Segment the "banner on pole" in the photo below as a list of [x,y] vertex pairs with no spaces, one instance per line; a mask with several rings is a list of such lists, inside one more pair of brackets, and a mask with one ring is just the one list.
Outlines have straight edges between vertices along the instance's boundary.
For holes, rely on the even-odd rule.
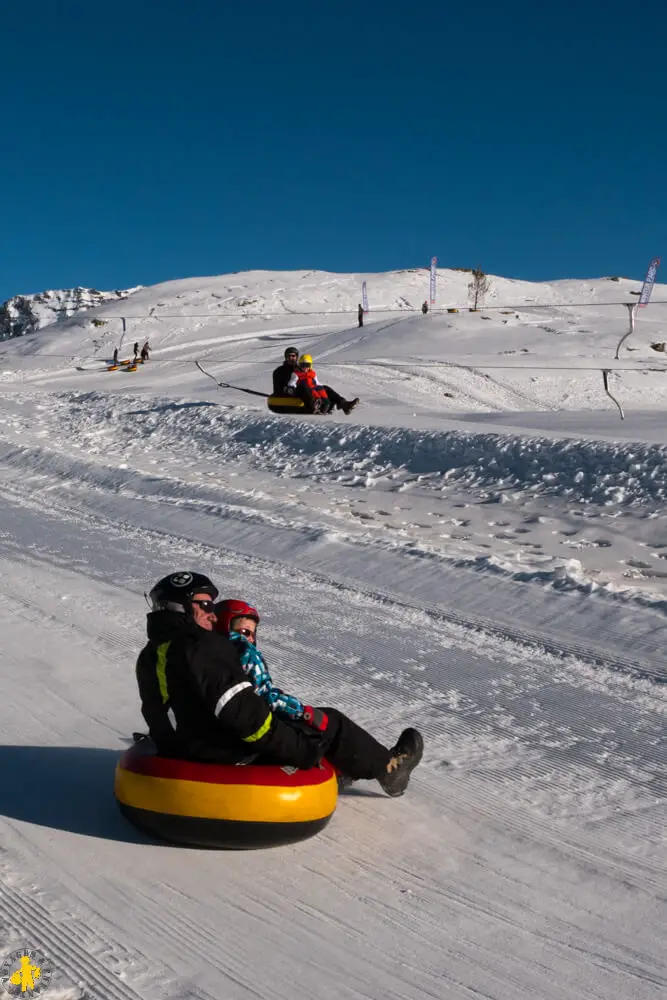
[[638,308],[642,308],[648,305],[652,292],[655,281],[657,271],[660,264],[660,258],[656,257],[651,262],[648,268],[638,302]]
[[369,311],[367,292],[367,282],[363,280],[362,287],[362,307],[365,314]]
[[437,257],[435,256],[431,258],[430,279],[430,302],[431,306],[435,305],[436,297],[436,279]]

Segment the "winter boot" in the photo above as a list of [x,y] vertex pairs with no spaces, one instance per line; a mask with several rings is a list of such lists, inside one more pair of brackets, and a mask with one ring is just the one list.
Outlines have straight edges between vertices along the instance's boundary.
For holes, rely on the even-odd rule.
[[357,396],[356,398],[351,401],[345,401],[342,405],[343,412],[347,415],[357,406],[360,400]]
[[378,779],[379,784],[388,795],[394,797],[401,796],[405,791],[409,782],[411,773],[420,761],[423,754],[423,739],[421,735],[416,729],[408,728],[402,732],[396,744],[390,751],[392,756],[387,766],[387,773]]

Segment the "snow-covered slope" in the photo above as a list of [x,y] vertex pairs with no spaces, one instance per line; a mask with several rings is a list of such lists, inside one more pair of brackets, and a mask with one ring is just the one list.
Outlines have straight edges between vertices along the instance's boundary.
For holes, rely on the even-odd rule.
[[[425,270],[378,275],[258,272],[164,283],[1,347],[0,360],[0,624],[3,636],[0,711],[0,922],[4,952],[34,946],[50,955],[57,1000],[187,1000],[320,997],[324,1000],[458,1000],[462,997],[657,1000],[667,985],[663,942],[666,814],[667,452],[664,441],[667,364],[651,344],[665,339],[667,293],[661,285],[614,361],[639,282],[607,280],[534,284],[493,277],[485,310],[468,313],[466,272],[440,271],[436,313],[420,314],[429,283]],[[225,595],[249,598],[262,612],[260,638],[277,682],[317,704],[335,703],[389,744],[404,725],[417,725],[426,735],[426,755],[404,799],[390,801],[368,782],[344,795],[325,834],[299,846],[247,855],[172,849],[148,842],[118,817],[111,793],[113,766],[131,731],[141,727],[133,664],[143,640],[144,591],[168,570],[199,568],[217,580]],[[262,398],[218,386],[195,366],[196,359],[220,381],[267,392],[272,369],[290,344],[313,353],[322,379],[362,402],[349,417],[276,417]],[[124,353],[149,338],[152,360],[136,372],[106,370],[115,346]],[[355,323],[362,279],[367,281],[371,311],[362,330]],[[603,388],[601,369],[614,369],[610,386],[624,406],[625,421]]]
[[[483,566],[541,580],[663,599],[667,578],[663,560],[664,506],[664,411],[667,398],[667,357],[652,346],[665,338],[667,296],[664,286],[656,286],[650,307],[638,314],[635,331],[615,355],[640,284],[626,279],[532,283],[491,277],[488,300],[496,305],[474,313],[465,310],[470,274],[458,271],[439,271],[437,309],[424,317],[419,307],[429,283],[425,270],[373,275],[337,275],[318,272],[256,272],[171,282],[137,291],[123,304],[108,304],[7,346],[0,354],[0,374],[7,391],[68,387],[86,395],[67,395],[43,412],[41,433],[89,454],[88,425],[107,440],[104,455],[134,451],[139,427],[139,462],[152,447],[168,455],[190,448],[206,463],[243,457],[246,477],[252,462],[279,475],[303,476],[341,494],[321,524],[360,525],[385,545],[406,542],[447,557],[481,560]],[[195,365],[197,359],[221,381],[262,393],[269,388],[271,370],[291,343],[314,354],[322,379],[363,402],[348,422],[355,430],[340,436],[338,422],[270,417],[260,398],[231,389],[217,390]],[[197,414],[163,411],[159,419],[124,420],[133,395],[169,396],[175,392],[227,404],[215,410],[215,435]],[[124,353],[148,338],[152,348],[151,363],[135,373],[105,371],[116,346]],[[386,512],[386,489],[410,492],[412,517]],[[351,483],[362,487],[367,516],[360,521],[346,507]],[[356,307],[362,280],[367,282],[371,309],[362,330],[356,326]],[[608,367],[610,391],[623,408],[625,420],[604,388],[602,373]],[[502,515],[488,516],[492,502],[503,506]],[[30,422],[20,431],[24,444],[31,434]]]

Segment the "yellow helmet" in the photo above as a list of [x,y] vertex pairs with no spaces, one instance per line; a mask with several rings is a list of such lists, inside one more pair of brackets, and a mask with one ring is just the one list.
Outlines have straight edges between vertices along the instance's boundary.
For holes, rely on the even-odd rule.
[[310,354],[304,354],[299,357],[299,365],[313,365],[313,359]]

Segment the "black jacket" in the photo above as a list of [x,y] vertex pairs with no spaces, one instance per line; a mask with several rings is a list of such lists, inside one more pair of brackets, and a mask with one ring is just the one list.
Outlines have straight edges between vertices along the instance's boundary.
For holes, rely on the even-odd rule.
[[277,396],[281,396],[285,395],[288,383],[297,366],[290,362],[286,361],[273,371],[273,395]]
[[275,717],[266,701],[257,693],[242,668],[236,648],[227,638],[218,633],[202,629],[184,614],[168,611],[157,611],[147,615],[148,642],[139,655],[136,668],[143,715],[159,753],[165,756],[230,764],[258,753],[263,760],[300,767],[312,767],[322,754],[319,735],[295,728]]

